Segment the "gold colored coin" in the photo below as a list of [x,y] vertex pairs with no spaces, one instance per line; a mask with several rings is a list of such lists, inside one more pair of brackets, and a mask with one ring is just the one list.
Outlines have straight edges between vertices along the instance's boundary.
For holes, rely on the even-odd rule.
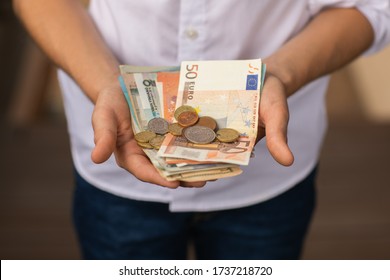
[[181,136],[183,131],[183,127],[178,124],[180,123],[173,123],[169,124],[169,125],[168,129],[171,134],[175,136]]
[[213,130],[215,130],[217,126],[216,120],[211,117],[207,116],[201,116],[203,117],[199,117],[199,119],[196,125],[204,126],[209,128]]
[[193,111],[184,111],[179,115],[177,120],[178,120],[179,125],[180,125],[183,127],[188,127],[193,125],[198,122],[199,117],[197,113]]
[[175,110],[174,115],[175,119],[178,120],[179,115],[184,112],[186,111],[190,111],[195,112],[197,111],[191,106],[187,105],[183,105],[179,107]]
[[140,143],[147,143],[152,139],[155,137],[156,137],[156,133],[155,133],[151,131],[146,130],[138,133],[134,136],[136,141]]
[[165,138],[165,136],[159,135],[157,135],[157,136],[149,141],[149,143],[154,149],[158,150],[161,146],[161,145],[163,142]]
[[150,143],[146,142],[147,143],[141,142],[137,142],[138,146],[140,146],[142,148],[148,149],[152,149],[154,148]]
[[219,130],[218,130],[216,134],[216,138],[221,142],[223,142],[227,143],[236,141],[239,138],[240,134],[239,132],[234,129],[228,128],[223,128]]

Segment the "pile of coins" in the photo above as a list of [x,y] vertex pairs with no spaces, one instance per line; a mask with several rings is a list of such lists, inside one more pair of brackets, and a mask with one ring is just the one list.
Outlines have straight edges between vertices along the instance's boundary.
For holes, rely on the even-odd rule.
[[222,128],[217,131],[217,123],[211,116],[199,116],[193,107],[187,105],[183,105],[175,110],[174,115],[177,122],[173,123],[168,123],[168,121],[160,117],[151,119],[148,123],[147,130],[140,132],[135,135],[135,139],[140,147],[150,149],[159,149],[164,140],[165,136],[168,132],[175,136],[182,136],[190,142],[199,145],[212,143],[212,142],[216,141],[227,143],[235,142],[239,138],[240,133],[234,129],[228,128]]

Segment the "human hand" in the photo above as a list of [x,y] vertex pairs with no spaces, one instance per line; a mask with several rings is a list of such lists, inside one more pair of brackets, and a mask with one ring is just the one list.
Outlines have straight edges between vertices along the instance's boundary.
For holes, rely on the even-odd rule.
[[161,176],[152,164],[146,155],[136,142],[134,138],[134,134],[132,130],[129,108],[123,95],[118,81],[115,81],[109,86],[100,91],[97,99],[92,117],[92,123],[94,131],[94,135],[95,147],[91,155],[93,162],[98,163],[103,163],[114,153],[116,161],[118,165],[131,173],[140,180],[169,188],[186,187],[203,187],[206,182],[194,182],[168,181]]
[[287,95],[283,84],[280,79],[270,73],[267,73],[261,97],[259,112],[259,122],[257,142],[266,136],[266,144],[269,151],[273,158],[280,164],[286,166],[293,165],[294,157],[287,143],[287,128],[289,117],[289,113],[287,101]]

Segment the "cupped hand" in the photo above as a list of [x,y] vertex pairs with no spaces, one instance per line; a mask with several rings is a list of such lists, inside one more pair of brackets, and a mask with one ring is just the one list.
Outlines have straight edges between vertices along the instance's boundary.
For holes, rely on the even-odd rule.
[[114,153],[117,164],[129,172],[142,181],[170,188],[185,187],[203,187],[206,182],[194,182],[168,181],[160,175],[141,148],[136,143],[132,129],[129,109],[120,87],[119,82],[113,82],[112,85],[99,92],[96,102],[92,117],[92,123],[94,131],[94,135],[95,147],[91,155],[93,162],[98,164],[106,161]]
[[294,157],[287,143],[287,129],[289,118],[289,113],[287,101],[287,95],[283,84],[280,79],[270,73],[267,73],[261,97],[259,112],[259,125],[257,141],[265,137],[268,150],[274,159],[280,164],[286,166],[292,165],[294,161]]

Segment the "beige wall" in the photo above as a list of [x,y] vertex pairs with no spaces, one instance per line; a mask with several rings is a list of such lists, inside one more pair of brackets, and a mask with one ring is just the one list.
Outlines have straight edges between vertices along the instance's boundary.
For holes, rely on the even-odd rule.
[[360,105],[366,115],[370,120],[378,122],[390,122],[390,46],[385,49],[374,55],[360,58],[352,64],[346,68],[350,75],[351,79],[354,84]]

